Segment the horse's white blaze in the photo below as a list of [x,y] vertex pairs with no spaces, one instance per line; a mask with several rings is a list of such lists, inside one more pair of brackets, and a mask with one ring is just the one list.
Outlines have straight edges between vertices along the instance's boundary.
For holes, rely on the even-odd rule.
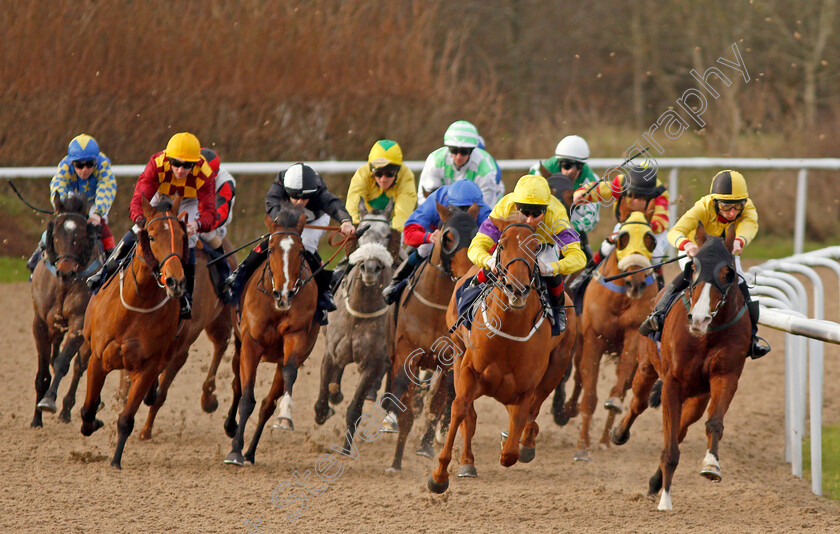
[[690,328],[692,332],[699,335],[705,333],[708,326],[711,322],[711,302],[710,293],[711,288],[710,284],[705,284],[702,290],[699,298],[692,308],[691,313],[691,319]]
[[283,251],[283,270],[285,281],[285,283],[282,289],[282,296],[287,298],[289,291],[290,278],[289,271],[289,263],[288,259],[290,250],[294,243],[293,239],[290,237],[286,237],[280,241],[280,246]]
[[77,227],[77,225],[75,221],[71,220],[66,220],[63,226],[65,230],[69,233],[74,231]]
[[710,466],[714,466],[720,469],[720,466],[717,458],[711,453],[707,450],[706,454],[703,460],[703,467]]
[[658,510],[663,511],[670,511],[673,509],[669,491],[664,489],[663,488],[658,508]]
[[279,418],[292,420],[292,412],[291,414],[292,406],[292,398],[289,393],[285,393],[280,401],[280,405]]
[[169,224],[165,222],[164,223],[163,225],[165,230],[169,230]]

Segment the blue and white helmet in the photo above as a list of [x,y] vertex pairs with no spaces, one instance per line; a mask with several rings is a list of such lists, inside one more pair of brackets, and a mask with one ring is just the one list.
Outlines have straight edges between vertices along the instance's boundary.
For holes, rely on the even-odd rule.
[[80,134],[72,139],[68,148],[68,156],[71,162],[83,160],[96,160],[100,154],[100,150],[96,141],[92,136],[85,134]]

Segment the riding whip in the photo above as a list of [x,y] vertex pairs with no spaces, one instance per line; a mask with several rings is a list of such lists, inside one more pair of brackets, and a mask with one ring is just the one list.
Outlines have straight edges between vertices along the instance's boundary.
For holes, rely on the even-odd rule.
[[602,279],[607,282],[641,272],[661,266],[670,263],[675,262],[688,256],[685,254],[683,254],[657,264],[654,264],[649,267],[644,268],[622,273]]
[[53,210],[45,210],[32,205],[26,200],[18,190],[14,184],[11,180],[6,180],[18,197],[25,205],[38,212],[48,214],[54,214]]

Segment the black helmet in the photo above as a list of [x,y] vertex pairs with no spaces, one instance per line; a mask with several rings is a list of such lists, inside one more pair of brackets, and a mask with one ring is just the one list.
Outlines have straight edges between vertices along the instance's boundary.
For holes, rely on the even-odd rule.
[[295,163],[283,173],[282,182],[287,194],[292,198],[308,198],[316,193],[320,182],[320,177],[311,167],[303,163]]
[[635,164],[631,165],[626,175],[626,193],[647,199],[651,199],[661,195],[665,190],[664,186],[657,186],[657,175],[656,166],[646,163],[641,165]]

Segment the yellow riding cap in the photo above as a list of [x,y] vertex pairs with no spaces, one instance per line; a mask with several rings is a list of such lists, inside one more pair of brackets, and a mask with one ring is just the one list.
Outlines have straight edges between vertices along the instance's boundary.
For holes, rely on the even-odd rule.
[[745,179],[741,173],[731,170],[724,170],[715,175],[712,181],[710,193],[715,200],[729,201],[746,200],[749,196]]
[[399,144],[391,140],[378,140],[373,146],[369,154],[368,161],[374,168],[380,168],[389,165],[393,165],[400,166],[403,161],[403,155]]
[[516,204],[537,205],[548,205],[551,198],[551,192],[547,181],[544,177],[535,175],[525,175],[518,180],[513,193],[513,199]]
[[171,137],[165,150],[166,156],[184,161],[193,162],[198,162],[201,158],[201,148],[200,143],[196,136],[186,131],[181,133],[177,133]]

